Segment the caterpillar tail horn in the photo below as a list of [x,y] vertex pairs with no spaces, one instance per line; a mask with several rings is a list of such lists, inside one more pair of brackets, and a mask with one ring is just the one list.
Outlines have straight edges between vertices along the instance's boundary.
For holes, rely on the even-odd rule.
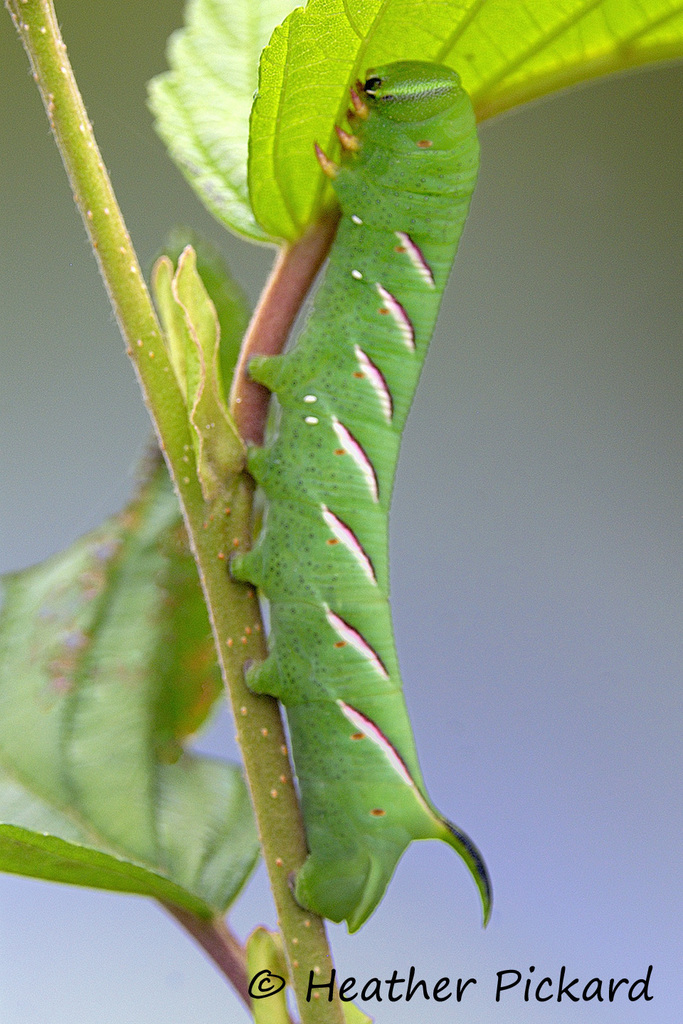
[[[461,857],[471,873],[481,898],[484,927],[489,922],[492,904],[492,889],[489,875],[480,852],[467,835],[420,800],[422,813],[420,821],[416,815],[417,805],[413,804],[412,814],[404,820],[404,828],[399,835],[363,849],[330,852],[323,856],[311,854],[298,873],[292,889],[299,904],[337,922],[346,920],[349,932],[357,931],[373,912],[381,900],[397,865],[410,839],[439,839],[449,844]],[[405,837],[408,829],[412,834],[410,838]]]
[[456,851],[466,864],[474,880],[480,895],[483,915],[483,925],[485,928],[490,919],[492,907],[492,883],[485,862],[480,852],[469,836],[447,819],[437,816],[438,837],[447,843]]

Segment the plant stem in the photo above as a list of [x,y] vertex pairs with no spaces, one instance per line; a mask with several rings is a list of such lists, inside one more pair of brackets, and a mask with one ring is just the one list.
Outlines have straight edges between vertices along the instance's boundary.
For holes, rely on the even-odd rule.
[[246,952],[222,918],[218,917],[207,921],[179,907],[163,902],[164,908],[185,930],[189,932],[230,982],[248,1010],[252,1010],[248,990],[249,980],[247,976],[246,959]]
[[80,211],[95,254],[179,498],[202,583],[222,672],[229,692],[261,840],[303,1024],[344,1024],[340,1002],[305,1001],[309,970],[329,972],[331,960],[322,920],[297,906],[287,884],[288,875],[299,868],[308,852],[278,705],[271,697],[253,695],[244,684],[241,672],[246,659],[263,659],[267,654],[256,595],[251,587],[234,584],[226,569],[230,551],[250,544],[253,481],[243,473],[226,483],[225,492],[209,506],[202,499],[185,407],[165,349],[160,328],[67,57],[51,0],[5,0],[26,50]]
[[257,355],[274,355],[281,352],[304,299],[330,248],[339,219],[339,211],[333,210],[317,221],[302,238],[280,250],[269,279],[245,335],[234,377],[230,399],[231,411],[241,435],[247,443],[262,444],[270,393],[265,387],[249,378],[247,372],[249,359]]

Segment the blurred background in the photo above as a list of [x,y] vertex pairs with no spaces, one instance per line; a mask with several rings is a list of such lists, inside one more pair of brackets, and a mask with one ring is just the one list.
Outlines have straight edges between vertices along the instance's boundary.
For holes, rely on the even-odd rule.
[[[426,780],[434,801],[481,845],[493,877],[496,904],[489,929],[481,931],[477,896],[463,866],[444,845],[412,844],[379,911],[356,936],[331,927],[339,976],[388,977],[412,966],[433,985],[442,976],[479,979],[461,1002],[366,1005],[378,1022],[510,1024],[533,1022],[672,1024],[681,1008],[681,680],[683,664],[683,286],[681,177],[683,68],[679,63],[592,84],[483,125],[481,177],[454,274],[405,436],[392,513],[392,589],[400,659]],[[61,549],[126,502],[150,427],[22,51],[5,10],[0,16],[0,242],[2,487],[0,570],[20,569]],[[4,1024],[237,1024],[246,1014],[210,964],[165,914],[149,901],[0,875],[0,1021]],[[165,38],[181,21],[181,0],[145,5],[60,0],[59,15],[70,55],[125,217],[146,272],[169,227],[189,223],[220,244],[253,301],[266,277],[273,253],[230,237],[204,212],[157,140],[145,102],[145,82],[165,67]],[[570,976],[641,979],[652,963],[651,1002],[582,1003],[524,1003],[522,985],[495,1004],[495,974],[507,969],[557,977],[563,964]],[[276,923],[264,874],[260,869],[230,918],[242,938],[259,922]],[[224,712],[198,744],[205,750],[234,757],[232,725]]]

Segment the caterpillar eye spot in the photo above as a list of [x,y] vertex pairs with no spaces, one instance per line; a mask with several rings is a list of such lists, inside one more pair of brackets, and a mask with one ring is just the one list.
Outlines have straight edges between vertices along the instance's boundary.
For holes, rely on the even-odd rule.
[[363,91],[370,96],[374,96],[375,92],[382,84],[382,79],[377,76],[371,76],[366,81],[363,87]]

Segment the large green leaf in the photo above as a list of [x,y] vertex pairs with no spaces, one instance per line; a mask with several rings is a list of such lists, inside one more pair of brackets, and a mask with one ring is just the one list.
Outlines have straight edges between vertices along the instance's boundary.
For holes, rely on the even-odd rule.
[[[431,59],[449,64],[460,72],[481,119],[584,79],[683,54],[683,8],[679,0],[352,0],[310,0],[304,11],[294,0],[188,0],[186,27],[173,35],[169,47],[170,72],[154,79],[149,89],[158,129],[172,155],[209,209],[229,228],[261,242],[298,238],[330,199],[329,187],[312,155],[315,140],[334,156],[338,146],[332,125],[343,120],[349,85],[371,65],[404,58]],[[249,190],[247,186],[248,119],[257,78],[257,60],[273,28],[287,15],[263,54],[249,142]]]
[[235,897],[256,861],[258,846],[247,794],[239,769],[215,759],[194,756],[185,749],[185,740],[204,722],[221,690],[207,615],[177,504],[164,466],[159,466],[132,505],[63,553],[34,568],[5,578],[5,602],[0,620],[0,869],[55,880],[151,895],[205,916],[223,911]]
[[293,9],[294,0],[189,0],[186,11],[186,27],[174,33],[169,42],[168,59],[171,70],[150,82],[149,101],[156,118],[156,127],[177,164],[209,210],[230,229],[259,241],[268,241],[269,237],[254,219],[247,192],[248,119],[256,86],[259,56],[273,29]]
[[683,55],[683,5],[677,0],[414,0],[310,0],[305,9],[297,8],[274,33],[261,59],[259,90],[252,114],[249,183],[254,216],[271,236],[296,240],[330,199],[329,186],[314,157],[313,145],[316,140],[333,157],[339,151],[333,124],[342,123],[348,102],[348,86],[370,66],[399,59],[426,59],[448,64],[459,71],[480,119],[579,81],[648,62]]

